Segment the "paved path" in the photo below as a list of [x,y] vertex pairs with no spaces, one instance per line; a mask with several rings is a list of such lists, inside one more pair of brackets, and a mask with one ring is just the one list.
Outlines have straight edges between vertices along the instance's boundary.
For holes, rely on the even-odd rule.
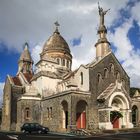
[[140,133],[133,133],[117,134],[112,135],[96,136],[88,137],[72,136],[63,135],[53,134],[55,133],[51,134],[52,133],[48,134],[27,134],[29,135],[21,134],[16,134],[18,135],[14,134],[4,133],[0,133],[0,140],[82,140],[80,139],[85,140],[140,140]]

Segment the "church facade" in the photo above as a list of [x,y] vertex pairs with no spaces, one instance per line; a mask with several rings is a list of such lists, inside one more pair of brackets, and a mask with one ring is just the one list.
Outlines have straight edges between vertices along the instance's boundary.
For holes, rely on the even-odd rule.
[[1,126],[2,130],[15,130],[20,131],[20,127],[26,122],[37,122],[48,127],[53,131],[66,131],[70,129],[82,129],[93,130],[98,129],[129,128],[133,128],[132,119],[132,100],[129,95],[130,89],[130,79],[125,71],[113,53],[110,48],[110,44],[106,36],[107,30],[104,24],[104,19],[105,11],[99,7],[100,23],[98,30],[99,39],[95,45],[96,51],[96,58],[91,62],[85,65],[80,65],[80,67],[73,71],[71,70],[72,62],[72,57],[70,49],[67,43],[61,35],[58,29],[58,23],[56,23],[56,29],[50,38],[46,42],[43,47],[39,62],[35,65],[37,69],[33,72],[32,68],[33,62],[28,47],[27,42],[18,62],[18,71],[16,76],[14,77],[8,75],[5,82],[3,98],[2,118],[2,122]]

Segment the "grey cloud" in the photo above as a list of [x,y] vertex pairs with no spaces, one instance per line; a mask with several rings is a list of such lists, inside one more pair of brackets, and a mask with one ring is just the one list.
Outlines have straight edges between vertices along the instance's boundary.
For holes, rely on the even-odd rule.
[[[62,33],[68,41],[73,38],[78,36],[81,34],[85,34],[85,37],[87,34],[87,38],[94,38],[96,33],[94,29],[97,27],[98,21],[98,11],[96,7],[97,3],[97,0],[93,1],[94,0],[73,0],[69,1],[63,0],[41,0],[37,1],[33,0],[4,0],[0,1],[0,40],[4,41],[8,46],[10,48],[8,49],[13,48],[21,51],[21,47],[24,42],[27,41],[31,42],[31,44],[35,44],[39,42],[41,42],[47,39],[51,34],[54,28],[53,23],[58,19],[61,24],[61,29]],[[112,13],[117,13],[118,9],[116,9],[116,5],[120,5],[120,7],[124,6],[125,0],[122,2],[112,2],[112,0],[105,0],[107,1],[102,1],[102,5],[108,8],[112,7]],[[107,16],[107,21],[111,21],[116,17],[111,17]],[[90,27],[90,32],[92,33],[93,37],[88,35],[88,31]],[[86,14],[82,11],[90,11],[88,12],[90,13]],[[93,10],[92,8],[91,4],[92,6],[93,4]]]
[[[87,63],[92,60],[95,56],[95,49],[94,45],[98,38],[97,34],[97,30],[99,19],[97,5],[98,0],[40,0],[1,0],[0,3],[0,42],[3,41],[8,45],[9,50],[15,49],[15,51],[21,51],[22,46],[26,40],[31,44],[32,55],[35,59],[37,54],[40,50],[40,45],[37,48],[36,44],[40,44],[47,40],[54,30],[54,26],[53,24],[57,19],[60,23],[60,31],[62,35],[66,40],[70,46],[74,57],[75,66],[81,63]],[[103,0],[99,2],[104,9],[112,8],[107,14],[105,18],[105,23],[109,28],[114,23],[115,19],[116,21],[120,15],[118,11],[122,8],[126,8],[126,3],[130,0]],[[82,34],[81,44],[77,47],[73,47],[70,41],[74,38],[81,36]],[[132,13],[135,19],[140,23],[140,16],[136,13],[139,9],[139,4],[135,6],[137,7],[132,9]],[[134,78],[130,71],[130,74],[135,81],[135,76]],[[84,55],[84,60],[82,59]]]
[[0,82],[0,108],[3,100],[2,98],[4,97],[2,96],[3,94],[4,83]]
[[[84,61],[85,63],[92,59],[94,59],[95,55],[95,49],[94,45],[98,38],[97,33],[97,29],[99,21],[97,2],[99,0],[72,0],[68,1],[64,0],[41,0],[37,1],[33,0],[4,0],[0,2],[0,41],[4,41],[7,45],[10,50],[14,49],[16,51],[21,51],[23,43],[26,41],[30,43],[32,52],[32,56],[36,56],[36,44],[41,44],[47,40],[52,33],[54,29],[53,23],[57,20],[60,22],[60,31],[62,35],[66,40],[70,46],[75,60],[80,62],[84,62],[82,61],[84,55]],[[106,25],[110,26],[117,17],[119,9],[125,6],[128,0],[118,1],[106,0],[100,2],[101,6],[105,9],[111,8],[111,11],[107,14],[105,19]],[[79,47],[72,47],[72,44],[70,42],[72,39],[81,36],[82,34],[81,44],[79,44]]]

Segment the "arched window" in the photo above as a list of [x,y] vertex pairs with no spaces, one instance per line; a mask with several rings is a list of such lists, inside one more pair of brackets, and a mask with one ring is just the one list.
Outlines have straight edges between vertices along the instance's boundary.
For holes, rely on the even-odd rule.
[[65,66],[65,59],[62,59],[62,66]]
[[135,128],[138,124],[138,108],[135,104],[132,108],[132,122]]
[[52,118],[52,107],[50,107],[50,118]]
[[122,79],[122,85],[125,86],[125,81],[126,80]]
[[57,63],[60,64],[60,61],[58,57],[57,59]]
[[47,118],[51,117],[50,116],[49,112],[49,108],[47,108]]
[[98,73],[97,77],[98,85],[100,83],[102,78],[101,74]]
[[106,67],[104,70],[104,78],[107,78],[108,76],[108,69]]
[[80,76],[81,85],[83,85],[83,71],[82,73],[81,71]]
[[110,67],[110,71],[113,75],[114,73],[114,66],[111,62]]
[[31,71],[30,70],[30,64],[27,64],[26,67],[27,72]]
[[25,118],[27,121],[30,117],[30,109],[29,108],[25,108]]
[[67,65],[66,63],[68,69],[69,67],[69,61],[67,59]]
[[116,72],[116,78],[119,82],[120,80],[120,73],[118,72]]

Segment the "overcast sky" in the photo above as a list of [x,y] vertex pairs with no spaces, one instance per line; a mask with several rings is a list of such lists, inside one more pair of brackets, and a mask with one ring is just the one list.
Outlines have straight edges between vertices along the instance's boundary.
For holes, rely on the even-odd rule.
[[140,1],[138,0],[83,0],[0,0],[0,94],[2,99],[2,94],[3,84],[5,80],[7,74],[15,75],[17,71],[17,64],[19,56],[23,48],[23,43],[28,42],[30,46],[30,50],[35,63],[39,60],[39,54],[41,51],[44,43],[52,34],[54,30],[54,22],[57,21],[61,24],[59,28],[61,34],[65,39],[69,45],[73,56],[73,70],[81,64],[85,64],[91,61],[95,58],[95,48],[94,46],[98,39],[97,30],[99,23],[98,7],[97,3],[100,2],[101,7],[106,10],[110,8],[111,9],[105,16],[105,24],[108,29],[108,40],[110,41],[112,50],[130,77],[131,82],[131,86],[140,87],[140,50],[139,46],[140,42],[140,16],[139,12],[140,6]]

